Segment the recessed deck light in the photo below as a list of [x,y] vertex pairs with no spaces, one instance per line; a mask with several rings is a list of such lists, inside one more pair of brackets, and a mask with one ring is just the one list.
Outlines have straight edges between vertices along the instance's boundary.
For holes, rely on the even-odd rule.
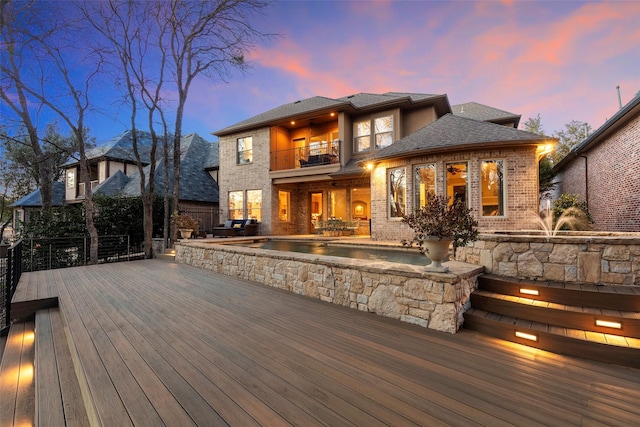
[[539,291],[535,289],[521,288],[520,288],[519,292],[522,294],[538,296],[539,295]]
[[515,336],[521,338],[537,342],[538,337],[536,335],[523,332],[519,331],[515,331]]
[[595,324],[596,322],[596,326],[606,327],[610,328],[619,329],[623,328],[621,322],[617,322],[604,320],[596,319]]

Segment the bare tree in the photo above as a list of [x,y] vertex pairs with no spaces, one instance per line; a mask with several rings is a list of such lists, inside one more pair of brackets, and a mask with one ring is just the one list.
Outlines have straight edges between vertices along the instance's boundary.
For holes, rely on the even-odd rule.
[[[78,47],[76,39],[78,32],[85,30],[77,27],[81,22],[70,19],[70,15],[59,9],[58,4],[24,3],[26,10],[16,10],[12,7],[17,3],[2,1],[2,20],[3,36],[10,40],[9,61],[8,69],[12,92],[7,92],[2,88],[2,99],[8,104],[15,95],[19,100],[20,109],[13,109],[29,133],[30,141],[37,141],[37,127],[31,118],[28,100],[35,101],[40,109],[46,109],[58,116],[63,123],[69,128],[76,142],[82,180],[85,184],[86,193],[84,198],[86,227],[90,237],[90,259],[93,264],[98,261],[98,239],[97,230],[94,224],[94,208],[86,153],[88,130],[85,124],[86,117],[91,108],[90,97],[91,84],[101,71],[101,63],[100,52],[86,52],[91,58],[86,57]],[[21,74],[20,61],[29,58],[31,75],[26,77]],[[51,203],[51,189],[49,185],[48,193],[42,192],[43,205]],[[46,165],[47,182],[51,182],[53,165]],[[43,153],[31,142],[36,156]],[[57,22],[65,22],[59,26]]]

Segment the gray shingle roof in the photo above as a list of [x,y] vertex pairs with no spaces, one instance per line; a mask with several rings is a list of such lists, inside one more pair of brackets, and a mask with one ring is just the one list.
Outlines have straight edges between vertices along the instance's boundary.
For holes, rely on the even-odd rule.
[[519,115],[474,102],[470,102],[452,106],[451,110],[454,115],[461,117],[469,118],[482,121],[488,121],[492,122],[510,120],[515,120],[517,124],[521,116]]
[[99,194],[111,197],[119,195],[130,179],[123,171],[118,170],[114,174],[110,176],[105,180],[93,189],[93,194]]
[[379,107],[383,107],[388,104],[404,102],[416,103],[431,100],[445,99],[446,103],[445,109],[448,113],[449,105],[445,95],[420,94],[414,93],[389,92],[384,94],[375,94],[361,93],[334,99],[316,96],[280,106],[215,132],[213,134],[220,136],[253,128],[267,125],[273,122],[324,110],[332,110],[339,111],[346,110],[354,112]]
[[[218,157],[210,152],[218,150],[218,144],[211,144],[198,135],[194,133],[182,137],[181,142],[180,198],[180,200],[184,200],[215,203],[219,203],[219,191],[218,184],[205,169],[211,159]],[[135,174],[130,177],[120,194],[127,196],[140,196],[140,174]],[[164,165],[161,158],[157,163],[155,174],[155,192],[163,195],[165,186],[164,175]],[[169,181],[169,192],[173,191],[173,180]],[[147,176],[151,167],[146,166],[144,170]]]
[[[42,207],[42,201],[40,189],[37,189],[13,203],[9,207]],[[52,183],[52,206],[62,206],[64,202],[65,196],[65,184],[62,182],[56,182],[58,181]]]
[[[136,159],[133,150],[133,133],[130,129],[94,148],[87,150],[86,155],[87,159],[110,158],[108,159],[135,163]],[[138,131],[138,137],[137,144],[141,159],[143,163],[148,164],[150,160],[150,153],[152,142],[151,133],[143,131]],[[65,165],[72,165],[79,162],[76,160],[72,160]],[[156,150],[159,152],[162,150]]]
[[420,129],[414,133],[377,152],[366,160],[378,160],[401,157],[412,155],[453,150],[462,150],[485,146],[515,145],[535,143],[548,140],[549,138],[528,132],[497,124],[459,117],[448,113],[434,122]]

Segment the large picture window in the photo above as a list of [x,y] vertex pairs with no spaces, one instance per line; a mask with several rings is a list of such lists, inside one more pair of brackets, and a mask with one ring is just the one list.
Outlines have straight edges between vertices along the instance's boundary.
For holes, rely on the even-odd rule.
[[229,194],[229,219],[244,219],[244,209],[243,191],[230,191]]
[[252,137],[246,137],[242,138],[237,138],[237,164],[245,164],[252,163],[253,158],[252,143]]
[[481,203],[483,216],[501,216],[505,215],[504,191],[504,160],[487,160],[481,162],[480,178],[481,182]]
[[426,203],[427,194],[435,194],[436,172],[435,164],[428,164],[426,165],[420,165],[415,167],[414,180],[414,209],[422,208]]
[[404,216],[406,211],[406,172],[405,168],[395,168],[393,169],[389,169],[388,174],[388,188],[389,214],[390,218],[399,218]]
[[468,201],[467,193],[468,183],[467,163],[446,163],[446,196],[450,199],[449,204],[460,201],[463,202],[464,206],[467,207]]
[[259,223],[261,220],[262,190],[247,190],[247,218],[256,219]]

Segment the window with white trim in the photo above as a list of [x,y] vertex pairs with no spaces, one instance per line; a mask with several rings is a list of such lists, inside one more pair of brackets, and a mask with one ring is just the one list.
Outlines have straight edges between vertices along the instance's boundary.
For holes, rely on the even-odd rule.
[[480,165],[481,199],[481,208],[482,216],[505,216],[504,183],[504,160],[483,160]]
[[376,149],[380,149],[388,146],[392,144],[394,140],[393,133],[393,115],[384,115],[386,116],[370,117],[358,120],[354,122],[354,152],[364,152],[371,151],[372,146]]
[[247,164],[252,163],[253,159],[252,141],[252,137],[237,138],[237,164]]
[[388,190],[389,212],[389,218],[400,218],[404,216],[406,211],[406,168],[394,168],[388,170]]

